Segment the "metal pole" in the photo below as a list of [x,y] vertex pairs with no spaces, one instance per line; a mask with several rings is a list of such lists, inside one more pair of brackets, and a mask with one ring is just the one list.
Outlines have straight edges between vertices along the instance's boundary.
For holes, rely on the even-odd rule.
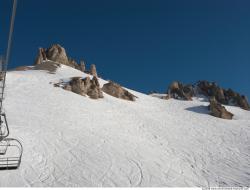
[[6,55],[6,68],[7,70],[7,66],[9,62],[11,47],[12,41],[12,37],[14,26],[16,11],[17,4],[17,0],[14,0],[13,3],[12,13],[10,27],[9,34],[8,43]]
[[12,38],[14,26],[16,11],[17,4],[17,0],[13,0],[12,14],[11,18],[9,34],[8,38],[8,42],[7,47],[6,56],[2,61],[2,66],[1,70],[3,75],[2,89],[1,94],[0,111],[0,115],[2,112],[2,107],[4,95],[3,96],[5,87],[6,75],[7,69],[10,57],[11,50]]

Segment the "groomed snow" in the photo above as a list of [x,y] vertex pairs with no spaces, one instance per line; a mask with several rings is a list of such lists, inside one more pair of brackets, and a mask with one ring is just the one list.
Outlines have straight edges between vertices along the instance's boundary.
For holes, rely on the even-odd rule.
[[[10,137],[17,138],[22,142],[24,149],[21,166],[18,170],[0,171],[0,186],[123,186],[178,186],[250,186],[250,112],[236,107],[225,107],[235,115],[232,121],[213,117],[209,115],[206,107],[208,102],[197,98],[192,101],[164,100],[129,90],[139,98],[134,102],[118,99],[105,94],[103,99],[93,100],[53,86],[51,83],[59,82],[60,79],[66,80],[74,76],[87,76],[81,72],[63,65],[55,74],[50,74],[45,71],[16,71],[8,72],[7,77],[6,97],[4,105],[10,128]],[[102,79],[101,84],[106,83]]]

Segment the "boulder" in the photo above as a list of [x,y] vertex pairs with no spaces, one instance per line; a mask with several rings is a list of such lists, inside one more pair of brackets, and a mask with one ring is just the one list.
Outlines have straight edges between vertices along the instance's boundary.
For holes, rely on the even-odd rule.
[[99,82],[97,78],[97,77],[94,76],[90,82],[90,84],[85,83],[90,87],[88,88],[87,89],[87,94],[90,98],[94,99],[103,98],[103,96],[102,91],[101,91]]
[[227,111],[226,108],[219,103],[217,101],[215,97],[211,97],[210,100],[209,110],[210,110],[212,116],[218,117],[219,118],[228,119],[232,119],[233,115],[233,114]]
[[117,98],[118,98],[131,101],[135,101],[136,96],[135,96],[131,93],[123,88],[118,84],[114,82],[111,81],[103,85],[102,90],[106,93]]
[[184,85],[181,83],[177,81],[175,81],[171,83],[168,89],[168,91],[169,97],[176,98],[174,99],[188,100],[192,100],[192,98],[194,94],[194,90],[192,86],[193,85]]
[[69,84],[71,87],[71,91],[77,94],[81,95],[85,95],[87,93],[83,92],[85,91],[85,88],[82,78],[78,77],[73,77],[69,83]]
[[64,88],[65,90],[69,90],[75,93],[83,96],[87,95],[91,98],[94,99],[103,98],[103,95],[97,78],[95,76],[91,81],[90,77],[87,77],[83,79],[79,77],[73,77],[69,83],[70,84],[65,85]]

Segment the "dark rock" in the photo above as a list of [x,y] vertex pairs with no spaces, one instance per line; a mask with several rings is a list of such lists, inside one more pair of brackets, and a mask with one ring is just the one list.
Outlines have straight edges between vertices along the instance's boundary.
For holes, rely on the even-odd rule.
[[239,106],[240,107],[243,109],[248,110],[250,109],[250,107],[246,96],[242,95],[243,96],[238,95],[236,99],[237,103]]
[[217,101],[215,97],[211,97],[210,100],[209,110],[211,111],[211,115],[219,118],[228,119],[232,119],[233,115],[233,114],[227,111],[226,108],[219,103]]
[[102,90],[106,93],[117,98],[123,99],[126,100],[135,101],[136,96],[134,96],[134,95],[123,88],[118,84],[111,81],[110,82],[103,85]]
[[69,65],[70,64],[65,50],[63,47],[58,44],[54,44],[56,45],[52,45],[50,48],[46,49],[45,54],[46,54],[46,58],[52,61],[67,65]]
[[55,44],[48,48],[39,48],[38,54],[35,61],[34,65],[36,66],[37,65],[43,64],[44,62],[49,61],[66,65],[82,71],[84,72],[85,70],[85,65],[82,61],[81,64],[79,64],[73,59],[68,57],[66,52],[64,48],[58,44]]
[[206,81],[199,81],[197,86],[198,86],[200,93],[208,97],[215,97],[215,98],[219,103],[227,105],[231,105],[238,106],[246,110],[249,110],[249,105],[248,101],[246,97],[239,94],[240,93],[235,92],[231,89],[226,90],[220,87],[215,83],[213,83]]
[[181,83],[177,81],[173,81],[175,82],[172,82],[168,89],[168,91],[169,97],[176,98],[174,99],[188,100],[192,100],[192,98],[194,94],[194,90],[192,86],[193,85],[184,85]]
[[64,87],[65,90],[69,90],[80,95],[85,96],[83,95],[87,95],[91,98],[94,99],[103,98],[103,95],[97,78],[95,76],[91,81],[90,77],[87,77],[83,79],[79,77],[74,77],[69,83],[69,84]]
[[42,64],[43,61],[47,60],[46,54],[45,51],[47,51],[43,48],[39,48],[37,57],[36,58],[34,65],[37,65]]
[[73,77],[69,83],[70,87],[71,85],[71,91],[77,94],[81,95],[85,95],[86,93],[84,92],[85,88],[83,81],[81,77],[75,77],[74,78]]
[[90,87],[87,90],[87,95],[94,99],[100,98],[104,98],[103,97],[102,91],[101,91],[99,82],[97,78],[97,77],[94,76],[90,82],[90,85],[86,85]]

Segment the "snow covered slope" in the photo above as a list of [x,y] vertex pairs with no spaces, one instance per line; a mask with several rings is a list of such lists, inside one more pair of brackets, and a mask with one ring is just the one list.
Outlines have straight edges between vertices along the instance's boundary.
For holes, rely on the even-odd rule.
[[[236,116],[232,120],[225,120],[211,116],[207,112],[208,102],[198,98],[193,101],[163,100],[130,90],[135,95],[139,98],[134,102],[118,99],[104,93],[104,99],[93,100],[53,86],[55,82],[75,76],[87,76],[79,71],[63,65],[55,74],[35,70],[25,71],[12,71],[7,74],[6,98],[4,104],[10,127],[10,136],[17,138],[22,142],[24,149],[22,162],[19,170],[5,171],[0,171],[0,186],[250,186],[250,112],[236,107],[225,107]],[[106,83],[102,79],[101,84]]]

